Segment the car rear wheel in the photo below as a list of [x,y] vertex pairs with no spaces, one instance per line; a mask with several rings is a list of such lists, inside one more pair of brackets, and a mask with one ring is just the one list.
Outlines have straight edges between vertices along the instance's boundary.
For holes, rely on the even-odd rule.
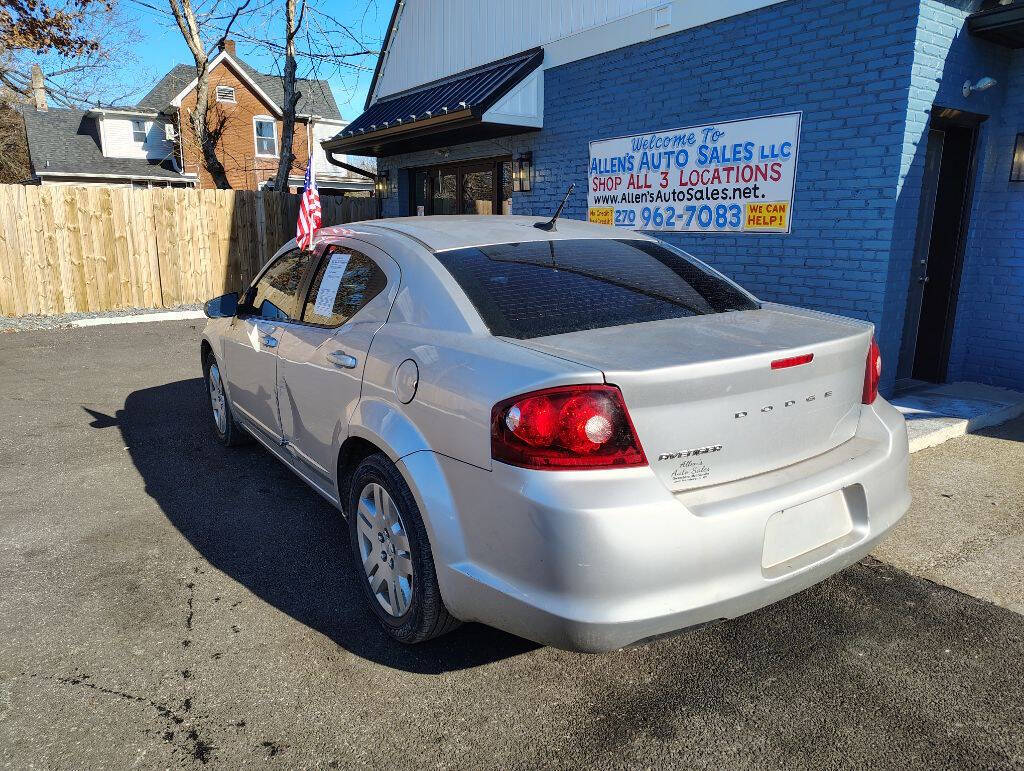
[[224,446],[231,447],[246,443],[250,437],[245,431],[235,420],[231,410],[219,365],[214,355],[209,352],[204,363],[204,372],[209,402],[211,422],[215,436]]
[[407,644],[419,643],[446,633],[461,623],[449,614],[441,597],[428,538],[415,499],[395,465],[384,454],[376,453],[362,461],[353,475],[347,508],[351,547],[357,576],[372,611],[389,634],[398,641]]

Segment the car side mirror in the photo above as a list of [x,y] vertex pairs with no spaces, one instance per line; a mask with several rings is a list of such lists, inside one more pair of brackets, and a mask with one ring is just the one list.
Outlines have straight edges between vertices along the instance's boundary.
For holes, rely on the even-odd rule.
[[238,310],[239,292],[222,295],[206,302],[204,306],[204,312],[207,317],[212,318],[227,318],[235,316]]

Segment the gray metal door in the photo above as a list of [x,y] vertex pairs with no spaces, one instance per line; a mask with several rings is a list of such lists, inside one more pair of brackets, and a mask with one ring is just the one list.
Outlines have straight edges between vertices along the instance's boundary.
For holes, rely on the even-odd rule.
[[928,262],[938,186],[945,136],[945,130],[931,129],[928,134],[917,228],[917,233],[910,275],[902,340],[897,369],[897,385],[912,378],[918,338],[923,298],[928,277]]

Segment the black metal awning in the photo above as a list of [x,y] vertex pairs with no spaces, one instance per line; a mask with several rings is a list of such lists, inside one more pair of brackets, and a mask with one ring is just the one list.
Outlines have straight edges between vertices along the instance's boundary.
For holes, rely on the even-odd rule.
[[972,35],[1014,49],[1024,48],[1024,2],[1018,1],[1007,5],[999,5],[974,13],[967,17],[967,27]]
[[535,48],[377,101],[333,138],[322,144],[330,152],[377,156],[394,154],[416,149],[426,149],[526,131],[536,127],[487,122],[483,120],[484,113],[535,70],[543,61],[543,48]]

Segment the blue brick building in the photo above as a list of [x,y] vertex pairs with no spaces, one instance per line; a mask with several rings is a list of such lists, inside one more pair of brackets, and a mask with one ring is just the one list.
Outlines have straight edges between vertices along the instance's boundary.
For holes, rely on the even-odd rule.
[[405,0],[397,4],[364,113],[326,147],[378,157],[386,216],[487,211],[542,215],[552,213],[570,183],[577,184],[564,216],[587,218],[592,141],[799,111],[798,155],[785,232],[663,230],[655,234],[708,261],[762,298],[872,320],[885,359],[884,392],[904,382],[969,380],[1024,389],[1024,137],[1024,4],[959,0],[786,0],[724,0],[715,4],[633,0],[555,4]]

